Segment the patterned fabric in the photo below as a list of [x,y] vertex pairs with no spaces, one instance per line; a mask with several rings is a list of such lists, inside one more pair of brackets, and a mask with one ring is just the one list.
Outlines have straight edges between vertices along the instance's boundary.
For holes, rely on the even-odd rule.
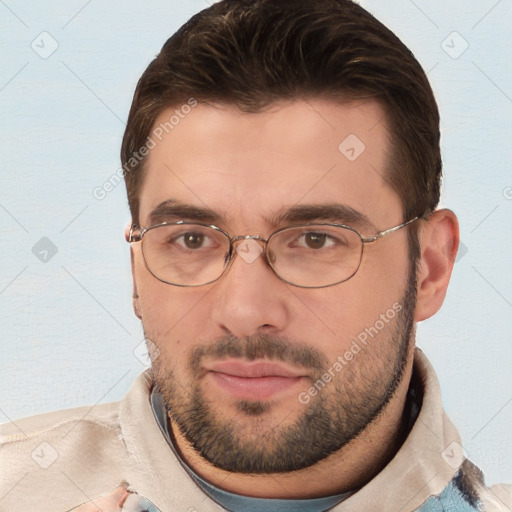
[[432,496],[418,509],[418,512],[466,512],[482,511],[481,504],[475,497],[461,491],[458,486],[460,474],[458,474],[443,491],[439,496]]

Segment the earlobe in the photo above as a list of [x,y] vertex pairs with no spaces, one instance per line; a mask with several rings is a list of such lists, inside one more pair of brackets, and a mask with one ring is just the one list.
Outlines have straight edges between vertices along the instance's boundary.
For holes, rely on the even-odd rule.
[[141,315],[138,299],[138,295],[134,295],[133,298],[133,307],[135,316],[141,320],[142,320],[142,313]]
[[130,247],[130,251],[131,267],[132,272],[133,290],[132,295],[133,307],[135,315],[140,319],[142,319],[142,315],[140,309],[139,300],[139,296],[137,288],[135,271],[134,254],[133,249],[134,248]]
[[434,315],[440,308],[444,300],[458,249],[459,241],[459,230],[457,218],[451,210],[443,209],[435,212],[420,230],[419,235],[421,254],[417,277],[417,300],[415,316],[415,321],[422,321]]

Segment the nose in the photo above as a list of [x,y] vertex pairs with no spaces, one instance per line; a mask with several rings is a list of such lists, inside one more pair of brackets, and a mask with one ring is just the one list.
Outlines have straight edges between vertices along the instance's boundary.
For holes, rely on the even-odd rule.
[[253,239],[242,239],[236,245],[232,263],[217,283],[214,294],[212,318],[225,331],[237,337],[245,337],[263,333],[277,333],[282,331],[287,324],[289,317],[289,311],[287,305],[289,294],[285,283],[281,281],[269,266],[264,257],[262,244]]

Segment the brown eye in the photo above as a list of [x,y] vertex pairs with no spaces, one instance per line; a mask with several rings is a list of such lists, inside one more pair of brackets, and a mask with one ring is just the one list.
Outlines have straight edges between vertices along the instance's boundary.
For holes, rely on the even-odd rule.
[[313,249],[320,249],[324,247],[327,238],[327,234],[317,233],[306,233],[304,236],[304,241],[307,247]]
[[187,248],[192,249],[198,249],[202,247],[205,238],[203,234],[195,233],[185,233],[183,236],[184,244]]

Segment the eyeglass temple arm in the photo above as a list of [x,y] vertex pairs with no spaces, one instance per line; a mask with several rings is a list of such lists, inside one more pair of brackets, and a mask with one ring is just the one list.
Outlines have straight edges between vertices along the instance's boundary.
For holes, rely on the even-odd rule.
[[388,229],[380,232],[375,235],[371,236],[362,237],[362,239],[364,243],[368,243],[373,242],[388,235],[389,234],[394,232],[414,222],[420,218],[421,217],[417,216],[410,220],[397,226]]

